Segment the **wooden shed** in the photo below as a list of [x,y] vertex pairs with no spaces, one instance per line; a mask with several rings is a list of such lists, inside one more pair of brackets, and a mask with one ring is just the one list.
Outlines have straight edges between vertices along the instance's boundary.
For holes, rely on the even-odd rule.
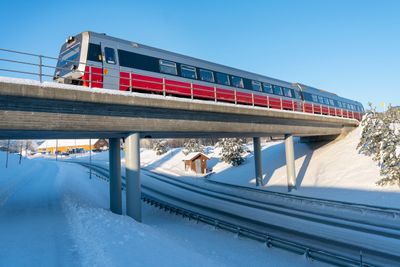
[[208,157],[204,154],[200,152],[192,152],[194,153],[190,153],[183,159],[185,166],[185,171],[189,171],[190,170],[196,173],[201,174],[205,174],[207,170],[207,162],[210,158]]

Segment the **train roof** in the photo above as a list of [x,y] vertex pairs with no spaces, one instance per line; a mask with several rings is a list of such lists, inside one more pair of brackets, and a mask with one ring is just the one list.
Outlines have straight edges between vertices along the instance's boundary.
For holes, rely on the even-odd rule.
[[[293,83],[270,77],[239,69],[201,59],[196,58],[189,56],[165,50],[126,40],[110,36],[103,33],[98,33],[89,31],[89,35],[94,37],[106,39],[112,41],[117,42],[131,48],[140,48],[158,53],[158,54],[167,55],[172,58],[176,58],[175,62],[182,63],[186,63],[178,61],[184,59],[191,61],[196,62],[196,67],[202,67],[206,69],[210,69],[218,72],[219,71],[229,74],[245,78],[249,78],[255,80],[266,82],[281,86],[287,87],[298,90],[298,87]],[[245,75],[247,77],[242,77]]]

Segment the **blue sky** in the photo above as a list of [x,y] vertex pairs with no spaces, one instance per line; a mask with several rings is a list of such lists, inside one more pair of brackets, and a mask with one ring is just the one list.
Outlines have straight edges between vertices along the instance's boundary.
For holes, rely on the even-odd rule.
[[46,55],[57,56],[60,47],[67,37],[86,30],[101,32],[117,37],[196,57],[292,82],[300,82],[333,92],[345,97],[360,101],[365,105],[370,101],[377,105],[382,102],[400,105],[400,1],[337,0],[269,1],[202,0],[198,1],[157,1],[153,0],[141,1],[25,1],[15,0],[1,2],[2,11],[0,17],[0,47],[32,52]]

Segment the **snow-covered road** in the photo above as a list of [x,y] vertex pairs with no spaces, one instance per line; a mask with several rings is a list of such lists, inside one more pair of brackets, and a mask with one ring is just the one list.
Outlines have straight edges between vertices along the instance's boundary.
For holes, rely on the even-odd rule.
[[[63,266],[80,265],[69,233],[67,221],[63,211],[60,196],[60,182],[64,177],[54,178],[60,175],[59,168],[55,162],[39,160],[31,164],[18,166],[15,161],[11,163],[10,168],[2,172],[0,183],[0,230],[1,234],[0,251],[0,266]],[[6,175],[12,173],[16,175]]]
[[250,240],[239,238],[233,234],[167,214],[147,205],[142,208],[144,221],[141,225],[128,217],[114,214],[109,211],[108,183],[99,179],[89,179],[86,169],[76,165],[44,159],[22,160],[22,164],[18,165],[18,158],[14,155],[10,156],[9,168],[4,168],[4,153],[0,153],[0,266],[147,266],[323,266],[323,264],[309,261],[304,257],[277,249],[268,249],[262,244]]

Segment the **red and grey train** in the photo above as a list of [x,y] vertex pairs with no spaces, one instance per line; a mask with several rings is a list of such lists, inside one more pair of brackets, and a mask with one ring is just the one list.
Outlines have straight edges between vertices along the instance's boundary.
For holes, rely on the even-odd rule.
[[362,104],[358,102],[340,97],[332,93],[298,83],[291,83],[241,70],[159,49],[93,32],[84,32],[72,37],[69,37],[61,49],[54,78],[58,82],[74,84],[95,88],[105,88],[156,94],[164,94],[197,99],[212,100],[265,107],[349,118],[360,120],[364,111]]

